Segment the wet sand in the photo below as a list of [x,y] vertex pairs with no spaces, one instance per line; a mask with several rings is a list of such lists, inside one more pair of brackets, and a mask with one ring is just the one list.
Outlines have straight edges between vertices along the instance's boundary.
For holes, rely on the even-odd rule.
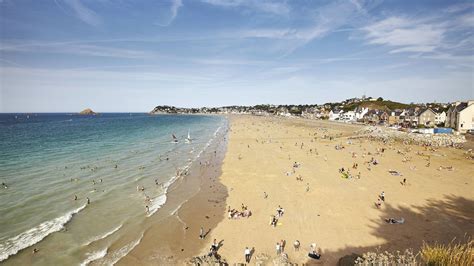
[[[186,260],[198,254],[206,241],[199,239],[200,226],[204,228],[205,233],[216,226],[224,217],[227,194],[227,189],[219,181],[222,162],[226,149],[226,140],[219,136],[216,141],[190,169],[190,174],[173,184],[168,195],[167,202],[159,212],[173,214],[164,218],[151,217],[148,222],[152,224],[144,234],[140,243],[126,256],[119,261],[116,265],[180,265],[185,264]],[[180,206],[176,202],[181,202],[183,197],[188,197],[190,191],[196,191],[189,199]]]
[[[348,139],[360,126],[321,121],[247,116],[232,116],[228,147],[223,164],[220,180],[230,193],[225,204],[240,211],[241,204],[247,205],[253,214],[250,218],[228,219],[226,213],[219,213],[222,219],[203,242],[195,238],[194,242],[202,246],[199,255],[206,254],[213,239],[225,241],[219,252],[231,264],[244,262],[244,250],[246,246],[256,248],[250,264],[254,264],[256,255],[262,253],[276,257],[275,245],[277,241],[285,240],[287,244],[285,250],[291,261],[301,263],[335,265],[343,256],[381,249],[386,250],[418,249],[424,241],[450,242],[454,237],[474,236],[474,162],[466,158],[463,150],[445,148],[433,150],[396,143],[390,144],[364,139]],[[311,260],[307,257],[310,243],[316,243],[322,253],[321,261]],[[270,216],[275,214],[279,204],[286,210],[276,227],[269,226]],[[400,225],[385,224],[384,218],[405,218],[405,223]],[[385,192],[385,201],[379,210],[374,205],[381,191]],[[338,170],[342,167],[349,169],[353,179],[342,178]],[[297,238],[301,243],[300,251],[294,251],[292,244]],[[390,175],[389,170],[396,170],[404,176]],[[375,165],[366,163],[373,157],[379,164]],[[292,173],[294,161],[301,164]],[[344,146],[343,150],[334,149],[336,145]],[[358,163],[358,169],[351,169],[354,163]],[[404,178],[408,179],[406,185],[400,184]],[[268,198],[264,200],[264,192],[268,193]],[[359,171],[361,178],[355,178]],[[303,181],[296,180],[300,175]]]

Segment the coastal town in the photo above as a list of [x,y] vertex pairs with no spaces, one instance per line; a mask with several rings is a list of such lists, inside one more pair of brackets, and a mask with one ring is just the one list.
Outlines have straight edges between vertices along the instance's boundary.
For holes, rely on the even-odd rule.
[[231,106],[210,108],[206,107],[198,108],[182,108],[171,106],[157,106],[149,113],[156,114],[246,114],[262,116],[298,117],[319,120],[326,120],[347,123],[388,126],[396,129],[427,134],[438,134],[469,133],[474,131],[474,100],[460,101],[449,103],[439,103],[405,104],[377,98],[361,96],[363,97],[348,99],[339,103],[327,103],[319,105],[272,105],[266,104],[251,106]]

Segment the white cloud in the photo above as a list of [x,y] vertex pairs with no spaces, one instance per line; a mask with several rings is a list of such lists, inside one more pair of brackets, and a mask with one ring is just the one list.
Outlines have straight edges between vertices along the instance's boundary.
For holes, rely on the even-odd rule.
[[444,36],[447,30],[443,24],[432,24],[424,23],[421,21],[398,17],[389,17],[365,27],[363,29],[366,33],[366,38],[370,44],[376,44],[397,47],[397,49],[391,51],[391,53],[408,52],[433,52],[443,41]]
[[43,53],[56,54],[64,54],[84,56],[103,57],[138,59],[149,58],[156,54],[141,50],[126,49],[107,46],[101,46],[82,43],[66,42],[60,43],[36,42],[17,44],[4,42],[2,47],[0,47],[0,51],[5,52]]
[[64,0],[64,2],[70,6],[74,11],[77,17],[83,21],[84,22],[92,26],[97,26],[103,23],[101,19],[97,14],[97,13],[92,10],[88,8],[79,0]]
[[201,0],[202,2],[213,5],[217,6],[230,8],[233,7],[242,7],[250,9],[254,9],[258,11],[280,15],[288,14],[290,11],[290,7],[286,3],[286,1],[282,1],[278,2],[265,0]]
[[160,18],[160,21],[156,23],[157,25],[162,26],[168,26],[173,22],[177,15],[179,10],[179,8],[183,6],[182,0],[171,0],[171,4],[169,12],[169,14],[167,14]]

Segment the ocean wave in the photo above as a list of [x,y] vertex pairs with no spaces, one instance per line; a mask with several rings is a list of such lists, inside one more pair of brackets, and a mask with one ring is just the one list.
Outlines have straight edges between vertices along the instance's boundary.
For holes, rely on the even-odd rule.
[[[149,206],[149,210],[147,214],[147,217],[149,217],[153,215],[157,211],[165,204],[167,199],[166,192],[163,194],[157,197],[152,200],[150,205]],[[167,190],[167,186],[166,188],[165,192]]]
[[92,262],[102,258],[106,256],[108,249],[109,248],[105,248],[105,249],[94,252],[88,253],[85,255],[89,256],[79,265],[81,266],[85,266]]
[[123,247],[116,251],[111,254],[111,258],[103,264],[108,265],[115,265],[118,261],[124,257],[140,243],[143,237],[143,234],[141,234],[141,235],[138,239],[134,241],[129,243]]
[[86,207],[86,203],[85,205],[73,210],[66,213],[64,215],[49,221],[44,222],[39,225],[24,232],[14,237],[7,240],[3,243],[0,244],[0,262],[7,259],[9,256],[17,254],[21,250],[31,246],[39,242],[52,233],[57,232],[64,228],[64,225],[72,219],[73,215],[78,213]]
[[111,235],[117,231],[122,227],[122,224],[120,225],[108,232],[107,232],[104,234],[103,235],[94,237],[91,239],[86,243],[82,246],[87,246],[91,244],[92,243],[105,238]]

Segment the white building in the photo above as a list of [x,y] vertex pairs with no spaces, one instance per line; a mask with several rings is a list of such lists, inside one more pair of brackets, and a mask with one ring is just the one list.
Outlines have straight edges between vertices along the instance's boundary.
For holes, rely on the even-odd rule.
[[436,125],[440,124],[444,124],[446,121],[446,112],[442,111],[444,112],[438,113],[436,113],[435,118],[435,123]]
[[368,113],[369,109],[367,108],[360,108],[360,107],[355,109],[355,120],[358,120],[363,119],[364,115]]
[[356,113],[353,111],[348,111],[344,113],[343,112],[341,116],[340,115],[340,120],[345,121],[354,121]]
[[474,99],[466,102],[457,102],[452,105],[448,110],[446,115],[446,119],[445,126],[450,127],[454,129],[459,132],[463,133],[470,129],[474,129]]
[[329,120],[335,121],[333,120],[339,120],[341,116],[341,114],[344,112],[341,110],[331,110],[329,114]]

